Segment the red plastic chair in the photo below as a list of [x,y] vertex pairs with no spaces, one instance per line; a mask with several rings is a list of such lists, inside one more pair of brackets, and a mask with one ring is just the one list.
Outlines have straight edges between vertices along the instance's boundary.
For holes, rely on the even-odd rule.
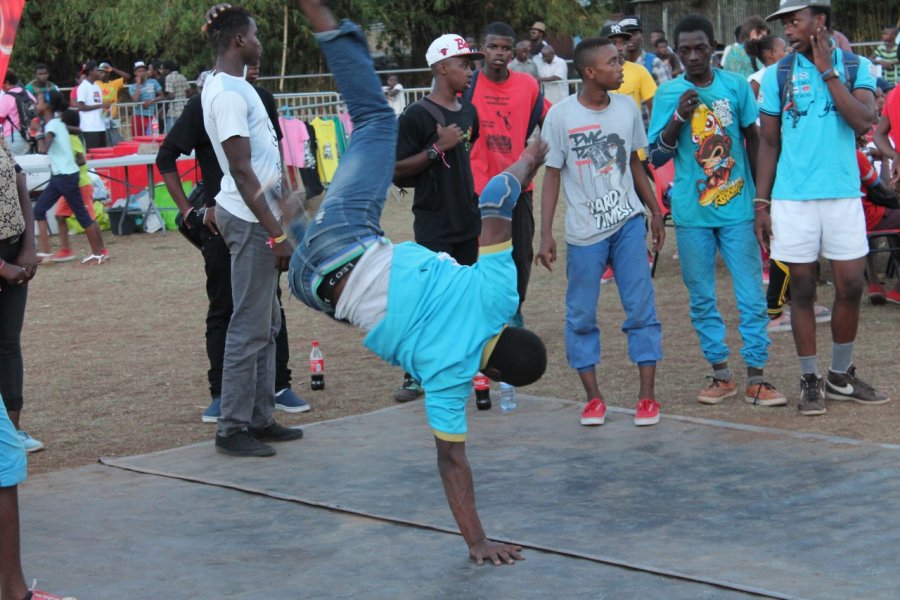
[[[664,226],[672,226],[671,209],[664,204],[663,199],[666,191],[672,186],[675,174],[674,165],[674,160],[670,160],[660,167],[649,166],[654,178],[657,203],[662,213]],[[651,269],[651,277],[655,276],[656,267],[658,262],[659,252],[653,254],[653,265]]]

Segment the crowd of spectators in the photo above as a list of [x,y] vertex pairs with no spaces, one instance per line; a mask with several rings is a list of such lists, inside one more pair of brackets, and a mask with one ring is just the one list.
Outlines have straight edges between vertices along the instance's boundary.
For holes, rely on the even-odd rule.
[[[272,95],[254,85],[261,51],[255,23],[245,10],[219,6],[206,15],[217,63],[197,81],[203,96],[191,100],[192,87],[175,62],[136,60],[130,74],[105,62],[85,61],[68,104],[43,63],[26,86],[12,69],[5,74],[0,104],[3,137],[0,167],[0,390],[5,404],[0,420],[0,516],[13,515],[16,485],[24,478],[24,453],[44,447],[20,427],[23,371],[20,341],[27,286],[42,254],[68,261],[68,243],[55,255],[47,254],[47,210],[62,197],[85,231],[92,250],[84,263],[102,265],[109,257],[93,214],[85,158],[89,150],[117,143],[125,102],[132,103],[130,135],[169,134],[158,163],[181,211],[181,223],[205,253],[217,242],[216,276],[206,273],[211,307],[226,305],[210,355],[211,402],[202,420],[216,423],[215,449],[229,456],[273,456],[268,443],[301,439],[302,430],[278,425],[272,412],[310,410],[278,374],[279,338],[287,346],[279,273],[287,270],[292,292],[308,305],[371,332],[366,345],[407,370],[394,398],[408,402],[423,394],[447,497],[473,558],[512,563],[519,549],[487,540],[478,519],[465,448],[465,403],[478,370],[493,379],[529,383],[542,374],[547,356],[539,339],[525,329],[525,301],[535,261],[551,271],[558,255],[552,225],[561,191],[566,198],[566,360],[585,388],[581,425],[603,425],[607,413],[600,383],[600,325],[596,308],[602,283],[615,281],[623,305],[629,357],[638,369],[635,426],[656,425],[662,408],[655,392],[656,365],[663,357],[662,327],[657,317],[647,234],[657,256],[665,240],[665,214],[670,211],[691,320],[710,376],[695,398],[712,406],[740,393],[716,293],[716,256],[721,256],[731,277],[740,323],[743,400],[760,407],[785,406],[789,396],[763,376],[774,331],[791,330],[800,371],[796,407],[805,417],[826,414],[826,400],[877,406],[891,400],[861,377],[853,360],[863,291],[874,304],[900,304],[900,281],[887,290],[870,255],[870,234],[899,230],[900,105],[897,27],[886,27],[871,60],[851,53],[847,38],[832,28],[829,0],[785,0],[773,15],[747,17],[718,63],[713,25],[702,15],[685,15],[671,33],[654,30],[645,48],[641,19],[627,15],[576,46],[572,66],[581,86],[570,95],[569,67],[548,42],[546,24],[537,20],[522,37],[506,22],[490,23],[477,41],[450,34],[435,39],[425,55],[434,83],[427,97],[411,104],[395,75],[380,85],[360,31],[350,22],[338,25],[325,5],[306,0],[302,4],[329,59],[357,130],[316,219],[292,221],[281,165],[281,132]],[[377,224],[389,180],[413,182],[413,227],[417,244],[395,246],[383,238]],[[399,318],[388,297],[428,302],[457,294],[481,316],[470,323],[444,306],[437,315],[460,330],[448,331],[418,320],[417,307]],[[193,206],[181,190],[174,159],[184,151],[197,151],[205,184],[219,190]],[[52,176],[33,209],[14,158],[33,151],[49,154]],[[815,305],[820,258],[830,261],[835,297],[830,312]],[[534,254],[535,221],[532,176],[545,157],[539,252]],[[832,319],[830,367],[820,374],[815,323]],[[409,275],[434,269],[434,279],[399,290],[388,278],[393,269]],[[462,280],[496,295],[496,305],[483,307],[453,286]],[[3,573],[3,595],[21,592],[18,573]],[[492,288],[480,277],[482,263],[503,281]],[[784,26],[785,38],[773,35],[768,24],[777,19]],[[317,241],[317,227],[341,237]],[[19,571],[16,528],[16,555],[2,565]],[[398,335],[413,329],[432,343]],[[5,529],[0,546],[9,549],[13,533]],[[651,182],[671,200],[660,205]],[[767,272],[772,306],[762,286]],[[517,355],[532,347],[527,361]]]

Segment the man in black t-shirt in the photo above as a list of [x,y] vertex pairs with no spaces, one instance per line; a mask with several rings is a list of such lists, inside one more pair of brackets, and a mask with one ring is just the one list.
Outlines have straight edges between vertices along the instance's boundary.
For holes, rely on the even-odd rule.
[[[209,300],[206,323],[206,347],[209,363],[208,378],[211,396],[211,403],[201,417],[204,422],[216,422],[221,413],[220,400],[226,334],[233,310],[231,282],[231,254],[226,244],[215,228],[215,197],[219,191],[223,175],[204,125],[201,97],[197,95],[188,100],[181,115],[168,133],[158,153],[156,163],[167,188],[180,211],[179,220],[180,228],[186,228],[191,240],[198,244],[204,257],[207,296]],[[276,338],[276,408],[293,414],[310,410],[309,405],[290,389],[291,371],[288,365],[290,355],[285,316],[282,308],[281,315],[281,328]],[[180,154],[188,155],[193,151],[200,169],[203,183],[202,206],[193,206],[184,193],[176,162]],[[279,142],[283,137],[278,121],[276,104],[273,95],[267,90],[254,86],[261,99],[272,122]],[[251,79],[252,67],[247,79],[252,85],[256,78]],[[280,305],[281,293],[279,285],[277,292]]]
[[[478,240],[481,222],[469,158],[471,147],[478,135],[478,117],[474,105],[459,96],[471,84],[473,60],[483,58],[482,54],[471,49],[463,38],[454,34],[445,34],[435,40],[426,52],[426,60],[432,71],[435,86],[424,99],[409,106],[399,118],[395,179],[416,178],[413,206],[415,242],[435,252],[445,252],[462,265],[473,265],[478,257]],[[423,392],[421,387],[407,372],[402,386],[393,395],[398,402],[414,400]]]

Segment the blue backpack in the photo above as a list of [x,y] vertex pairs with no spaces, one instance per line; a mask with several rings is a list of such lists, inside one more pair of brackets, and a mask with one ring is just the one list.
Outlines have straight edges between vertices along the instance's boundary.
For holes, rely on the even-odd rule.
[[649,73],[653,74],[653,66],[656,55],[652,53],[646,52],[645,53],[644,66]]
[[[788,81],[792,79],[793,72],[797,58],[793,53],[781,59],[777,64],[777,81],[782,110],[791,114],[794,128],[796,126],[800,116],[793,101],[793,85],[787,85]],[[844,77],[844,84],[851,93],[860,67],[860,61],[857,55],[842,50],[841,55]]]

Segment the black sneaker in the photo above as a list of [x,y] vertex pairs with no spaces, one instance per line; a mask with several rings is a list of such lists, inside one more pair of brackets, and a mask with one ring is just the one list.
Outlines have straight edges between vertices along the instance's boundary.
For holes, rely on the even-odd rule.
[[813,373],[807,373],[802,376],[801,381],[801,397],[798,403],[798,409],[801,414],[805,416],[811,416],[822,415],[826,413],[822,390],[823,379]]
[[303,431],[299,428],[292,428],[286,427],[274,421],[271,425],[263,429],[250,430],[251,435],[258,440],[270,442],[281,442],[299,439],[303,437]]
[[248,457],[267,457],[276,455],[275,449],[261,442],[249,432],[245,429],[231,436],[227,437],[223,437],[217,434],[215,441],[216,451],[220,453],[233,456]]
[[874,405],[887,403],[890,398],[879,392],[871,386],[857,377],[855,366],[851,365],[845,373],[838,373],[830,370],[825,383],[825,395],[827,399],[853,401],[861,404]]
[[398,402],[404,403],[417,399],[423,392],[421,385],[413,379],[411,375],[405,374],[402,386],[394,392],[394,399]]

